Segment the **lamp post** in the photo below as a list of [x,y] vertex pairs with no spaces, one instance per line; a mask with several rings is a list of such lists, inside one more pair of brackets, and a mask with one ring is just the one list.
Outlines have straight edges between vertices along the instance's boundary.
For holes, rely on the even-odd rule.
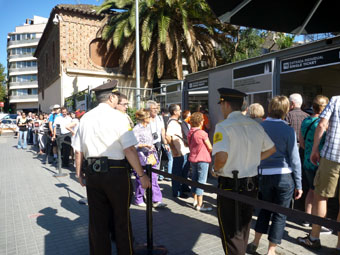
[[136,27],[136,107],[138,111],[140,108],[140,58],[139,39],[140,41],[139,32],[139,0],[136,0],[135,3],[135,15],[136,21],[135,19]]

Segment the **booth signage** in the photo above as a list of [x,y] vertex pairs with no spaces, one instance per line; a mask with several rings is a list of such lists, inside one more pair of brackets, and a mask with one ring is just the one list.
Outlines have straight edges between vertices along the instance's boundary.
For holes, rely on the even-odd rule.
[[291,72],[295,71],[299,71],[303,70],[308,69],[330,65],[339,64],[340,62],[340,50],[339,48],[337,49],[329,50],[299,57],[294,58],[281,61],[281,73]]
[[202,79],[204,80],[199,80],[191,82],[188,83],[188,89],[192,89],[196,88],[207,87],[208,85],[208,79]]
[[246,93],[250,93],[260,91],[271,91],[273,82],[273,60],[260,63],[256,63],[252,65],[244,66],[237,68],[233,69],[233,88]]

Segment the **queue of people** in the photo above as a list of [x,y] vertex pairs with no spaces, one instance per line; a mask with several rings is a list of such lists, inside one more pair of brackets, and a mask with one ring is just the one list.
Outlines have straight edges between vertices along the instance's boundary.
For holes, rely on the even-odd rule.
[[[58,155],[57,154],[57,146],[56,139],[58,135],[65,135],[65,140],[69,143],[62,143],[62,167],[69,168],[69,159],[73,154],[70,149],[71,138],[75,133],[77,124],[80,118],[85,112],[79,110],[69,113],[67,109],[58,105],[52,105],[50,114],[44,113],[40,113],[38,114],[29,112],[27,115],[24,111],[18,111],[17,123],[18,129],[18,142],[17,149],[26,149],[28,144],[36,147],[39,155],[48,154],[52,153],[53,159],[49,163],[56,164]],[[50,147],[52,151],[47,150]]]
[[[185,178],[191,177],[192,181],[205,185],[212,165],[211,175],[218,178],[218,188],[234,192],[289,208],[292,199],[299,200],[302,195],[302,178],[306,178],[308,190],[305,206],[306,213],[326,217],[327,199],[336,195],[340,169],[340,124],[340,97],[334,97],[329,101],[327,97],[320,95],[316,96],[313,102],[313,112],[311,116],[301,110],[302,96],[296,93],[289,96],[275,96],[270,102],[267,111],[258,103],[247,105],[245,101],[246,94],[233,89],[223,88],[218,90],[220,95],[219,104],[224,120],[216,125],[212,145],[207,134],[211,128],[206,107],[202,107],[192,114],[188,110],[182,111],[180,105],[174,104],[160,114],[159,105],[154,101],[148,101],[144,108],[135,112],[136,124],[127,113],[128,105],[127,97],[117,91],[117,81],[112,81],[94,89],[99,105],[88,112],[75,112],[74,118],[63,108],[55,104],[50,115],[42,114],[34,117],[32,122],[23,112],[18,120],[19,133],[18,148],[26,148],[30,129],[37,134],[34,141],[39,147],[39,154],[45,153],[47,145],[53,147],[53,155],[56,160],[56,139],[58,135],[66,135],[73,148],[63,145],[63,166],[68,167],[71,150],[75,156],[76,174],[79,182],[82,186],[86,186],[89,209],[89,237],[91,254],[111,254],[111,237],[115,236],[118,254],[133,254],[133,237],[129,212],[129,207],[132,202],[138,206],[145,207],[145,189],[152,186],[152,199],[153,207],[160,208],[166,207],[159,183],[164,177],[153,172],[151,182],[145,172],[145,166],[149,165],[158,170],[166,169],[168,173]],[[259,246],[263,234],[268,234],[269,245],[267,254],[274,254],[283,237],[286,221],[285,215],[260,209],[256,223],[254,239],[248,244],[250,225],[254,210],[252,206],[218,195],[217,200],[217,211],[223,248],[226,254],[255,254]],[[171,179],[172,197],[176,199],[192,196],[194,209],[202,213],[211,211],[212,207],[204,202],[204,190],[187,185]],[[305,237],[299,237],[296,242],[313,249],[321,248],[319,236],[323,228],[313,224],[311,233]],[[134,189],[131,181],[130,169],[135,177]],[[340,253],[340,234],[337,249]],[[166,157],[168,162],[161,162]]]

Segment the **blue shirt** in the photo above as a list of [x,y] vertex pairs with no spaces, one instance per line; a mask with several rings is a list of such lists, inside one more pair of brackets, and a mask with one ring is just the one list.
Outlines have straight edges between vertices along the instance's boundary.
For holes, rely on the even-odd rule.
[[331,98],[329,103],[320,115],[320,118],[324,118],[328,120],[329,123],[327,132],[326,133],[326,137],[325,144],[323,148],[320,153],[321,157],[323,157],[331,161],[335,162],[340,163],[340,96],[335,96]]
[[49,122],[52,122],[52,126],[53,130],[55,125],[54,124],[55,119],[59,116],[63,116],[62,115],[61,113],[57,114],[50,114],[49,118]]
[[296,189],[302,189],[301,178],[301,165],[300,158],[298,150],[296,138],[296,134],[293,128],[288,125],[284,120],[268,118],[261,123],[261,124],[268,135],[274,143],[276,148],[276,152],[268,158],[261,161],[260,168],[266,169],[267,168],[291,168]]

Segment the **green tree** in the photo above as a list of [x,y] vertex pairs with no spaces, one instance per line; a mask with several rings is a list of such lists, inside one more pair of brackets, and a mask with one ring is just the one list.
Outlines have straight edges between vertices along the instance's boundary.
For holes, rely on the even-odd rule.
[[251,28],[245,28],[237,27],[234,32],[233,43],[216,48],[217,53],[219,57],[218,60],[218,64],[230,63],[258,56],[262,54],[262,45],[265,40],[265,33],[259,30]]
[[[141,68],[141,75],[145,76],[150,83],[156,78],[174,78],[183,79],[183,56],[188,64],[190,72],[195,72],[199,70],[199,63],[204,61],[206,69],[207,68],[216,66],[215,44],[225,46],[232,43],[232,36],[230,36],[235,30],[233,26],[222,23],[214,16],[206,2],[203,0],[140,0],[139,5],[139,10],[141,38],[141,50],[140,54]],[[122,71],[135,71],[135,0],[105,0],[102,5],[97,9],[99,13],[110,13],[105,24],[99,33],[101,37],[106,43],[108,49],[121,51],[119,63]],[[122,9],[125,11],[115,12],[111,11],[115,9]]]
[[282,33],[277,33],[278,39],[277,37],[276,43],[278,46],[280,50],[292,47],[294,42],[295,36],[291,35],[289,35]]
[[0,62],[0,101],[3,102],[4,102],[7,96],[6,91],[6,82],[5,84],[6,78],[5,68]]

